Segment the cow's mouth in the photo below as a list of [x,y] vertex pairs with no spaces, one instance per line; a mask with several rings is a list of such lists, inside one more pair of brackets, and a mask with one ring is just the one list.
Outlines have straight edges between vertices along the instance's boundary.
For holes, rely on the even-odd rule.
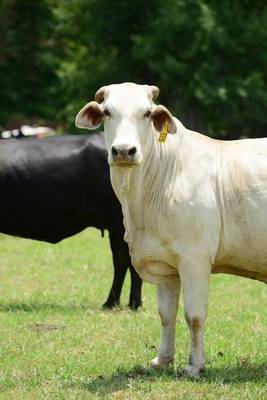
[[138,162],[135,160],[119,159],[115,159],[117,160],[112,160],[111,163],[112,166],[126,167],[130,168],[136,165],[138,165]]

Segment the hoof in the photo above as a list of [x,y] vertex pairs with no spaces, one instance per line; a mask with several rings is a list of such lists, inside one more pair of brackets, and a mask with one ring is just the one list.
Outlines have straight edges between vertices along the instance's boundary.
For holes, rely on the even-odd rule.
[[109,309],[120,308],[120,303],[108,302],[107,302],[102,305],[102,309],[106,310]]
[[128,306],[129,309],[133,311],[138,311],[141,307],[142,304],[141,303],[139,304],[134,303],[134,304],[129,303]]
[[196,378],[200,378],[201,374],[202,371],[203,373],[204,368],[198,368],[193,366],[189,366],[187,367],[181,371],[181,375],[185,377]]
[[138,297],[130,296],[129,301],[128,308],[129,308],[134,311],[139,309],[142,305],[142,301],[140,297]]
[[103,307],[101,308],[105,310],[114,308],[116,306],[113,304],[105,303],[101,306]]
[[158,359],[160,358],[156,357],[151,361],[150,366],[151,368],[156,369],[165,369],[169,367],[173,362],[173,358],[164,358]]

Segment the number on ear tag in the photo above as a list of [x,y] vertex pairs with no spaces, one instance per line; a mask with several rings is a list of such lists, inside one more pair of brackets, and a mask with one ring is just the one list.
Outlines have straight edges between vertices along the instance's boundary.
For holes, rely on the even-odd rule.
[[162,131],[160,133],[158,141],[161,142],[163,142],[163,144],[166,140],[168,132],[168,122],[166,121],[163,126]]

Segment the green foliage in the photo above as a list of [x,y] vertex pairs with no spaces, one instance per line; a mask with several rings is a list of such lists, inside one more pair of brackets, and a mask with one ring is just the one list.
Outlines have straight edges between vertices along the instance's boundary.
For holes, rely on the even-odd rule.
[[72,128],[75,115],[84,102],[90,100],[100,86],[112,83],[131,81],[158,85],[161,89],[160,101],[165,104],[189,127],[220,137],[231,138],[243,136],[265,136],[267,131],[266,109],[267,103],[267,7],[266,2],[260,0],[253,2],[246,0],[231,1],[197,0],[153,0],[141,1],[115,0],[111,2],[106,0],[1,0],[0,33],[2,46],[0,60],[2,103],[0,117],[4,120],[11,117],[13,112],[30,115],[35,114],[54,119]]
[[55,96],[55,90],[58,80],[55,68],[57,61],[53,41],[54,19],[49,5],[46,0],[2,0],[0,8],[0,36],[1,48],[0,59],[1,101],[0,116],[2,125],[8,119],[20,116],[34,116],[50,118],[54,117],[53,107],[51,105],[56,103]]
[[209,128],[209,132],[215,134],[219,132],[230,135],[264,135],[267,125],[265,110],[267,102],[267,32],[265,28],[267,17],[267,7],[255,7],[251,10],[245,2],[237,2],[233,4],[228,1],[219,2],[211,1],[174,1],[168,0],[161,3],[158,9],[157,15],[152,21],[147,32],[139,35],[136,50],[138,56],[149,63],[149,67],[157,77],[160,86],[164,89],[166,100],[176,111],[187,114],[187,110],[193,110],[202,117]]

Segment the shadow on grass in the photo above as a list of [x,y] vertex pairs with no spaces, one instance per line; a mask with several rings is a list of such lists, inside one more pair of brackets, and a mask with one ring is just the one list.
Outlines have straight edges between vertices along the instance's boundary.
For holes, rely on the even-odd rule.
[[219,368],[215,368],[209,367],[204,373],[199,382],[208,383],[222,383],[226,385],[234,385],[239,383],[254,382],[263,383],[267,383],[267,359],[266,362],[258,364],[247,364],[242,366],[238,365],[232,366],[227,366]]
[[128,370],[119,368],[118,370],[110,375],[105,376],[101,375],[97,377],[87,381],[81,382],[72,382],[69,386],[89,391],[93,393],[106,394],[125,389],[129,387],[135,381],[145,382],[150,383],[160,378],[164,379],[164,377],[168,380],[175,380],[177,375],[174,369],[169,369],[163,372],[161,371],[153,370],[138,365]]
[[163,372],[142,367],[137,365],[133,368],[128,370],[124,369],[119,369],[110,375],[105,376],[101,375],[88,381],[78,382],[74,382],[67,386],[69,386],[92,392],[92,393],[107,394],[128,388],[134,385],[135,381],[141,383],[145,383],[149,384],[158,380],[170,382],[176,381],[189,381],[194,382],[198,385],[205,384],[214,384],[234,385],[249,382],[256,382],[260,384],[267,382],[267,372],[266,364],[252,365],[248,365],[244,367],[235,366],[235,367],[210,368],[205,371],[201,378],[197,379],[184,377],[171,368]]
[[27,313],[33,312],[52,311],[65,313],[66,312],[71,312],[86,311],[90,310],[94,308],[95,310],[95,305],[83,304],[68,304],[64,305],[52,303],[34,303],[36,302],[23,303],[15,302],[13,303],[0,304],[0,312],[10,312],[14,313],[21,312],[29,312]]
[[6,313],[9,312],[15,313],[20,312],[28,312],[26,313],[37,312],[50,311],[66,313],[65,312],[71,313],[84,312],[88,311],[95,312],[96,310],[108,313],[111,312],[119,312],[126,311],[139,312],[140,310],[131,309],[128,307],[117,306],[110,308],[98,305],[94,303],[82,304],[66,304],[48,303],[50,302],[45,303],[31,302],[25,303],[21,302],[14,302],[10,303],[0,304],[0,312]]

